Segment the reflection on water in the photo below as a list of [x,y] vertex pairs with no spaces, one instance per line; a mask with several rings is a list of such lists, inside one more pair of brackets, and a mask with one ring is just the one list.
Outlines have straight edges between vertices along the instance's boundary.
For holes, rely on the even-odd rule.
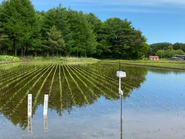
[[48,119],[46,115],[44,117],[44,131],[47,132],[48,132]]
[[[21,64],[15,67],[6,69],[0,69],[0,134],[3,138],[8,139],[14,137],[15,139],[24,138],[39,138],[44,139],[48,138],[56,139],[60,138],[65,139],[73,139],[80,138],[84,139],[107,138],[105,139],[119,138],[119,120],[120,110],[118,90],[118,80],[116,76],[118,65],[101,63],[84,65],[63,65],[60,63],[52,63],[50,64]],[[179,139],[183,139],[185,126],[182,121],[185,114],[184,100],[185,96],[184,90],[185,88],[183,82],[185,81],[184,72],[175,73],[163,70],[149,69],[141,67],[125,66],[120,67],[127,73],[127,77],[122,80],[122,90],[124,90],[123,118],[124,120],[124,138],[131,138],[148,139],[159,138],[168,139],[174,136]],[[27,117],[28,94],[32,94],[33,117]],[[49,94],[48,111],[48,115],[43,117],[44,95]],[[48,133],[48,119],[50,124],[50,128]],[[25,128],[30,135],[26,134]],[[43,129],[43,119],[44,121],[44,132]]]
[[32,132],[32,117],[30,116],[28,116],[28,132],[31,136]]

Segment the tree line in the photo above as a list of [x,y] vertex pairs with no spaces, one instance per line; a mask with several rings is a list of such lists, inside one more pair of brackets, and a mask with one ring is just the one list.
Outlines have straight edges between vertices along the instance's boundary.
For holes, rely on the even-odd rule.
[[126,19],[123,20],[118,18],[110,18],[103,22],[97,16],[92,13],[87,14],[82,12],[75,11],[69,8],[64,8],[61,4],[57,7],[51,9],[47,11],[36,11],[30,0],[4,0],[0,5],[0,54],[6,54],[18,56],[24,56],[29,55],[38,56],[36,55],[45,56],[71,56],[84,57],[111,58],[117,58],[134,59],[141,58],[147,53],[148,47],[145,36],[143,36],[141,31],[134,28],[131,22]]
[[169,58],[174,57],[178,55],[185,55],[185,43],[174,43],[174,44],[166,42],[162,42],[164,43],[156,43],[149,45],[148,51],[147,55],[149,56],[152,55],[156,55],[160,57],[161,58]]

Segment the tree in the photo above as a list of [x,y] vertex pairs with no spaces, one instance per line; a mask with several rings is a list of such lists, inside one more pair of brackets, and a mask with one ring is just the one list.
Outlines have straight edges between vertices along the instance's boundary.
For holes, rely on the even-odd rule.
[[163,42],[161,43],[156,43],[149,45],[149,50],[148,48],[149,52],[148,50],[148,56],[153,55],[155,55],[158,50],[167,50],[168,49],[170,45],[173,45],[171,43]]
[[72,30],[72,38],[71,38],[73,43],[71,43],[71,47],[70,51],[72,54],[76,54],[77,58],[79,56],[89,56],[95,53],[97,42],[96,44],[96,39],[95,34],[94,34],[90,24],[88,22],[83,12],[78,12],[71,10],[69,10],[68,12],[68,16],[70,27],[71,32]]
[[0,17],[2,21],[2,25],[6,34],[8,35],[8,37],[12,42],[14,51],[14,55],[17,56],[17,49],[18,51],[21,47],[21,54],[23,57],[23,50],[24,52],[26,48],[32,45],[32,40],[36,39],[38,35],[39,32],[37,19],[35,11],[33,6],[30,1],[31,0],[12,0],[10,1],[3,1],[2,5],[2,9],[0,15]]
[[[143,35],[142,37],[142,32],[132,27],[132,23],[126,20],[122,20],[118,18],[109,18],[111,19],[107,19],[102,25],[101,31],[99,33],[99,40],[98,40],[100,44],[97,51],[103,52],[99,55],[103,55],[103,57],[109,56],[107,57],[111,58],[120,58],[133,59],[142,57],[147,51],[148,49],[148,47],[146,43],[146,39]],[[104,52],[105,47],[106,49]]]
[[57,57],[58,56],[58,52],[60,52],[64,51],[65,47],[65,43],[63,39],[60,30],[59,32],[55,26],[54,26],[49,30],[51,31],[47,32],[48,40],[47,39],[47,44],[49,48],[52,52],[52,56],[54,56],[56,50],[57,53]]

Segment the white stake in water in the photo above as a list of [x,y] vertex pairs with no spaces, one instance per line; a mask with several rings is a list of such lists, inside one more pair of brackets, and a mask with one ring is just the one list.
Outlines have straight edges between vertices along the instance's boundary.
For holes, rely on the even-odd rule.
[[28,94],[28,117],[31,117],[32,115],[32,94]]
[[119,71],[117,71],[117,77],[119,77],[119,87],[118,91],[120,95],[121,105],[120,103],[121,107],[120,113],[121,111],[120,116],[120,139],[123,139],[123,123],[122,110],[122,103],[123,91],[121,89],[121,78],[122,78],[126,77],[126,73],[122,71],[120,71],[120,62],[119,65]]
[[47,116],[44,116],[44,131],[47,132],[48,132],[48,120]]
[[32,117],[28,116],[28,134],[30,134],[31,136],[32,132]]
[[48,108],[48,102],[49,96],[48,95],[44,95],[44,106],[43,115],[46,116],[47,116]]

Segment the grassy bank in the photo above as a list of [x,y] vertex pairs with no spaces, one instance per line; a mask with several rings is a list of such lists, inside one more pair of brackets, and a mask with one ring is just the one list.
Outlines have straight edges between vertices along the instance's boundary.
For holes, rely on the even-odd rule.
[[99,61],[98,59],[92,58],[83,57],[79,58],[75,57],[34,57],[30,56],[26,57],[15,57],[6,55],[2,55],[1,57],[0,55],[0,63],[8,63],[21,62],[19,61],[31,63],[32,62],[37,63],[41,62],[44,63],[61,62],[65,64],[65,63],[68,64],[80,64],[95,63]]
[[51,62],[60,62],[70,64],[81,64],[86,63],[84,64],[89,63],[94,63],[99,61],[98,59],[92,58],[85,58],[81,57],[83,58],[71,57],[26,57],[21,59],[23,60],[21,61],[28,62],[48,62],[46,63]]
[[152,67],[166,68],[177,69],[185,69],[185,61],[178,61],[163,59],[157,61],[147,60],[103,60],[106,62],[117,62],[121,61],[119,62],[129,65],[145,66]]

